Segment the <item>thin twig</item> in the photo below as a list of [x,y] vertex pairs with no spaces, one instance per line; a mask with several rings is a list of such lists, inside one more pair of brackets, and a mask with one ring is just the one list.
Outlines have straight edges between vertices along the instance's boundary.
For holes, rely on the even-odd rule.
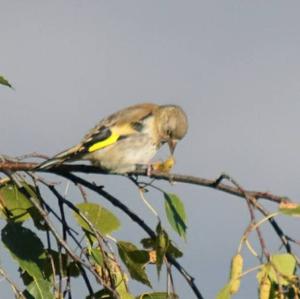
[[[80,269],[81,272],[84,280],[91,295],[93,296],[94,294],[92,287],[86,274],[84,268],[85,268],[91,272],[96,279],[101,281],[101,279],[97,273],[93,268],[93,267],[88,264],[81,259],[80,257],[75,254],[69,246],[63,239],[56,230],[56,229],[48,217],[48,216],[45,212],[41,207],[33,198],[29,197],[29,200],[35,207],[41,215],[52,233],[54,237],[58,242],[66,251],[71,258],[75,261]],[[115,295],[115,291],[103,282],[103,285],[108,289]],[[118,298],[117,294],[114,298]]]
[[[93,191],[101,195],[109,201],[115,206],[122,210],[124,212],[146,232],[153,240],[156,236],[155,232],[136,214],[132,212],[129,208],[116,198],[104,190],[102,186],[99,187],[73,174],[69,173],[61,172],[60,171],[56,173],[72,181],[76,184],[80,184]],[[194,278],[190,275],[188,273],[171,255],[167,254],[166,256],[169,262],[181,273],[188,283],[194,292],[194,293],[198,299],[204,299],[194,282]]]
[[23,294],[23,293],[19,288],[10,278],[4,269],[0,268],[0,275],[4,277],[4,279],[8,282],[11,287],[13,291],[17,296],[18,298],[22,299],[26,299],[24,295]]
[[262,234],[258,225],[256,225],[256,219],[254,211],[254,207],[256,207],[256,201],[257,201],[255,197],[249,195],[247,191],[235,180],[230,176],[227,174],[223,174],[216,180],[216,184],[220,184],[222,180],[226,179],[227,180],[233,184],[243,195],[244,193],[244,197],[246,200],[247,204],[250,215],[251,223],[250,227],[254,227],[257,233],[258,239],[263,253],[267,260],[269,260],[270,254],[267,248],[265,240]]
[[159,221],[159,216],[155,209],[153,208],[146,198],[144,192],[145,194],[145,190],[143,188],[139,188],[139,193],[141,198],[147,207],[158,219]]
[[[106,256],[107,256],[103,248],[103,243],[107,244],[106,243],[106,240],[94,226],[88,218],[71,202],[69,201],[65,198],[58,192],[54,186],[49,186],[50,189],[58,199],[61,205],[65,204],[81,217],[87,224],[96,238],[97,239],[99,248],[100,248],[103,259],[104,268],[108,271],[110,279],[111,285],[113,285],[113,280],[109,266],[106,260]],[[102,278],[99,275],[98,278],[104,286],[105,285],[106,285]],[[117,293],[115,291],[115,297],[117,297]]]

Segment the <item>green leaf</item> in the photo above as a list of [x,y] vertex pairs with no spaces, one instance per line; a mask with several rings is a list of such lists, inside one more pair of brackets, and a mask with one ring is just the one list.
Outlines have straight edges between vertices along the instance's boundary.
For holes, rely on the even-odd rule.
[[281,204],[280,205],[279,212],[281,212],[283,214],[290,216],[300,216],[300,205],[293,203],[283,203]]
[[144,265],[149,262],[149,255],[148,251],[142,250],[129,250],[128,253],[129,258],[133,261],[138,264]]
[[85,298],[88,299],[114,299],[114,297],[112,293],[108,290],[107,289],[103,289],[99,291],[98,291],[93,295],[89,295]]
[[149,238],[145,238],[140,241],[144,248],[149,249],[153,248],[154,250],[155,246],[155,242],[156,243],[155,239]]
[[155,292],[151,293],[144,293],[136,297],[136,299],[179,299],[179,296],[173,293],[159,292]]
[[61,263],[60,261],[60,257],[59,252],[52,250],[47,250],[46,257],[42,260],[44,264],[44,269],[45,275],[48,279],[49,278],[53,276],[53,272],[51,260],[52,260],[55,268],[55,271],[56,275],[61,274],[63,278],[69,275],[72,277],[77,277],[80,275],[80,271],[77,265],[68,255],[69,254],[61,253]]
[[219,292],[216,297],[216,299],[231,299],[230,288],[230,284],[228,284],[224,286]]
[[[85,217],[89,220],[96,230],[98,230],[101,234],[105,235],[110,233],[116,230],[120,227],[120,223],[117,217],[113,215],[110,211],[98,204],[94,203],[80,203],[75,206],[85,215]],[[74,216],[79,225],[86,231],[93,233],[89,226],[86,222],[81,216],[74,212]]]
[[19,224],[13,223],[8,223],[3,229],[1,234],[3,243],[13,258],[18,264],[22,270],[27,272],[33,279],[32,284],[35,288],[36,292],[40,295],[42,299],[53,299],[54,297],[50,291],[51,287],[51,283],[44,278],[44,273],[43,271],[44,267],[41,257],[45,254],[43,245],[39,238],[30,230],[24,227]]
[[182,251],[177,248],[173,243],[174,242],[170,241],[169,244],[167,251],[167,253],[171,255],[171,256],[175,258],[179,258],[183,256],[183,255]]
[[96,248],[91,248],[90,251],[91,256],[96,264],[97,264],[102,267],[104,266],[104,262],[103,255],[100,249]]
[[167,234],[162,228],[160,223],[159,223],[156,228],[157,236],[155,250],[156,248],[156,262],[158,277],[160,274],[161,268],[163,264],[165,255],[166,255],[168,248],[170,243],[169,238]]
[[[294,257],[290,254],[286,253],[285,254],[281,254],[273,255],[270,257],[270,263],[266,263],[257,274],[257,279],[260,284],[262,279],[266,275],[270,278],[271,282],[275,284],[280,284],[286,286],[290,284],[290,282],[284,277],[289,277],[293,279],[296,266],[296,261]],[[275,267],[278,272],[277,275],[274,268]]]
[[[7,184],[0,186],[0,218],[7,220],[9,219],[15,222],[23,222],[30,217],[29,209],[33,207],[31,203],[27,198],[26,194],[20,189],[12,182],[8,182]],[[26,190],[31,190],[32,193],[34,193],[33,187],[28,185]]]
[[[115,289],[119,295],[120,298],[125,299],[134,299],[134,296],[128,292],[127,279],[126,273],[122,272],[122,271],[120,267],[114,259],[115,258],[111,256],[109,259],[106,259],[106,264],[111,276],[113,280],[113,284],[115,287]],[[115,296],[112,297],[115,298]]]
[[[44,254],[44,247],[41,241],[35,233],[19,224],[12,223],[8,223],[3,229],[1,234],[3,242],[7,248],[14,257],[18,258],[20,262],[33,262],[38,263],[40,259]],[[25,268],[24,270],[28,272]]]
[[[290,254],[287,253],[283,254],[271,255],[271,262],[275,267],[276,270],[283,275],[287,277],[290,277],[294,275],[295,270],[296,266],[296,262],[295,257]],[[274,283],[279,283],[282,285],[288,285],[289,283],[290,282],[280,275],[276,275],[274,268],[270,265],[269,278],[270,276],[271,281],[276,282]]]
[[131,294],[126,291],[122,291],[124,292],[117,292],[120,294],[120,298],[125,299],[135,299],[135,297]]
[[22,271],[22,270],[23,269],[19,268],[20,276],[25,286],[29,286],[33,281],[33,279],[26,271]]
[[35,226],[38,230],[47,231],[49,231],[50,230],[42,215],[40,213],[33,205],[32,207],[28,208],[28,212],[30,215],[31,219],[32,219]]
[[165,209],[167,217],[168,220],[171,226],[179,236],[185,239],[186,239],[186,232],[187,226],[186,224],[187,218],[183,202],[181,200],[176,194],[168,193],[164,193],[165,203]]
[[[169,245],[167,251],[167,253],[171,255],[171,256],[175,258],[179,258],[183,256],[183,254],[181,250],[177,248],[171,240],[170,239]],[[156,243],[157,243],[156,239],[149,238],[145,238],[141,240],[141,243],[145,249],[156,249]]]
[[10,87],[11,89],[12,87],[12,85],[7,81],[9,80],[7,80],[2,76],[0,74],[0,84],[6,86]]
[[147,263],[149,259],[149,255],[147,251],[141,250],[140,250],[133,244],[129,242],[121,241],[120,240],[117,244],[120,257],[126,266],[129,272],[131,277],[136,280],[147,285],[147,286],[151,287],[151,284],[148,278],[144,268],[145,263]]
[[50,283],[45,281],[44,279],[36,279],[38,280],[33,280],[27,287],[25,292],[24,293],[25,297],[29,299],[54,299],[55,297],[50,292],[47,294],[46,295],[45,291],[48,287],[49,290]]

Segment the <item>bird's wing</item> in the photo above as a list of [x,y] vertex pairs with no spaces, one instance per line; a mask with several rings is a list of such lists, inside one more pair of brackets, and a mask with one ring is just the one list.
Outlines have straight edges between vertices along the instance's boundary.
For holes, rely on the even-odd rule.
[[152,116],[154,112],[160,106],[153,104],[140,104],[133,106],[129,107],[117,112],[102,120],[91,130],[87,133],[81,142],[79,149],[80,154],[86,153],[90,153],[95,151],[106,147],[113,144],[119,140],[129,137],[130,135],[139,133],[144,130],[145,121],[147,118]]

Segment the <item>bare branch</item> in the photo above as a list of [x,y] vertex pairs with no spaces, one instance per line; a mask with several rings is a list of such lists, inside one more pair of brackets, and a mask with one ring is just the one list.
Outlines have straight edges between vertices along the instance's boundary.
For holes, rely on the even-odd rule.
[[[0,172],[11,171],[29,171],[51,173],[68,173],[73,172],[90,173],[110,175],[115,175],[113,174],[94,166],[79,164],[67,164],[61,165],[51,169],[38,169],[38,163],[29,163],[10,161],[0,162]],[[207,179],[199,177],[188,175],[169,173],[164,173],[153,171],[150,176],[150,178],[167,181],[178,182],[202,186],[207,187],[231,194],[240,197],[244,197],[244,193],[237,188],[229,185],[220,183],[218,178],[217,180],[211,179]],[[249,190],[244,190],[248,195],[257,199],[265,199],[276,203],[280,203],[287,200],[287,198],[283,196],[279,196],[268,192],[253,191]],[[147,176],[147,169],[143,169],[129,174],[134,175]]]

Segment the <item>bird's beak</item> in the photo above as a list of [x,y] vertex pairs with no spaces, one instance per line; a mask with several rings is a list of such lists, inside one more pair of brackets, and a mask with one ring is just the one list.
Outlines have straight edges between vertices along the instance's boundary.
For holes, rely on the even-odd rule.
[[178,141],[174,139],[170,139],[168,142],[168,145],[171,153],[173,156],[174,151]]

